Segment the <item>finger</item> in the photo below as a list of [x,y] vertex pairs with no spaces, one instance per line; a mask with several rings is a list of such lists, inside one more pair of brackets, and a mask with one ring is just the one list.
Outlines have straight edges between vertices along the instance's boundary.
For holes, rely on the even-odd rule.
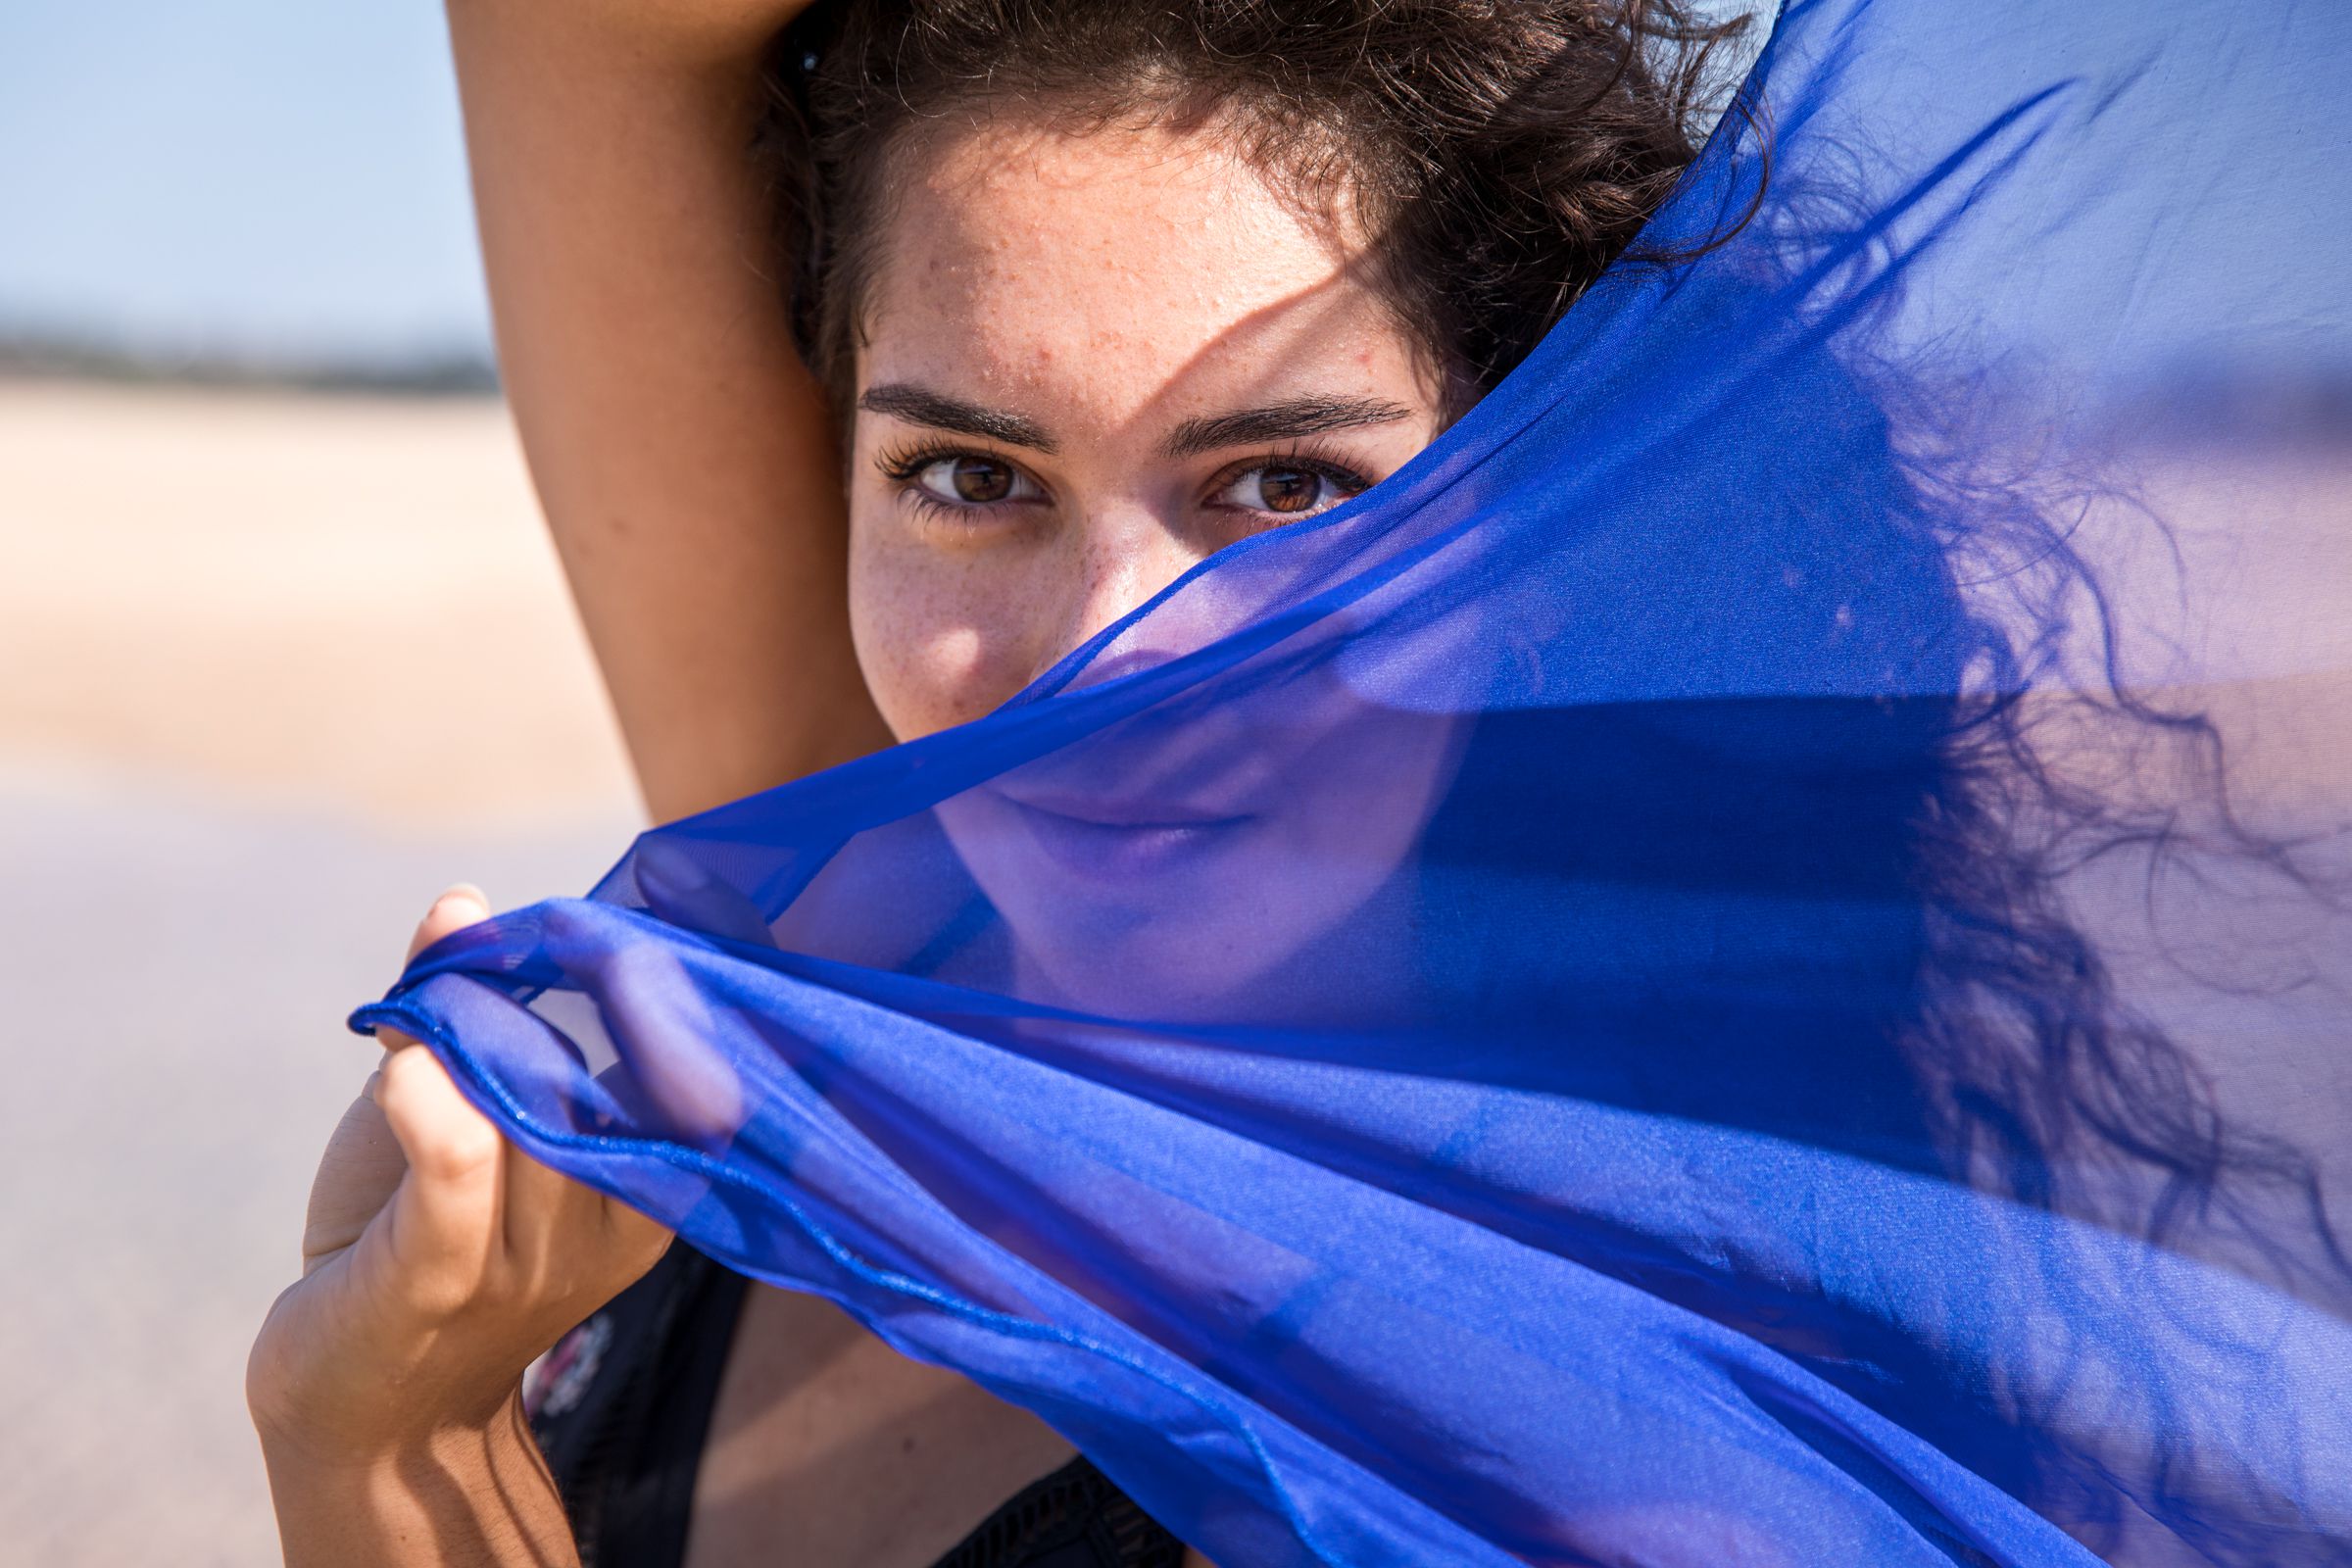
[[487,918],[490,913],[486,897],[479,888],[469,883],[454,884],[438,896],[416,927],[408,949],[407,959],[412,960],[425,949],[446,936]]
[[662,1224],[537,1159],[526,1148],[508,1139],[500,1152],[496,1268],[501,1289],[534,1299],[575,1298],[600,1304],[650,1269],[667,1248],[672,1233]]
[[595,1193],[534,1158],[520,1149],[513,1149],[507,1156],[501,1216],[502,1243],[508,1256],[525,1277],[544,1284],[551,1270],[567,1262],[558,1240],[574,1229],[567,1221],[592,1209]]
[[649,1268],[666,1249],[674,1234],[668,1227],[620,1200],[599,1193],[594,1195],[608,1235],[616,1247],[635,1253],[644,1259],[642,1267]]
[[600,1299],[623,1287],[658,1260],[671,1234],[657,1222],[539,1161],[517,1145],[506,1152],[501,1227],[505,1260],[514,1277],[541,1296],[572,1294],[584,1287]]
[[447,1285],[454,1293],[451,1305],[491,1275],[501,1243],[503,1170],[508,1145],[495,1126],[462,1097],[439,1060],[425,1050],[397,1051],[382,1067],[376,1098],[409,1168],[389,1206],[392,1248],[417,1286]]
[[636,884],[650,911],[672,924],[759,947],[774,948],[774,933],[758,907],[738,888],[710,874],[691,853],[668,841],[656,837],[643,840],[636,848],[634,869]]
[[730,1059],[727,1035],[675,953],[658,941],[643,939],[611,943],[565,910],[549,910],[546,929],[552,945],[578,955],[564,961],[573,985],[593,999],[629,1077],[668,1121],[662,1131],[710,1152],[732,1139],[750,1112],[746,1088]]
[[[490,912],[485,895],[474,884],[460,882],[441,893],[415,929],[407,951],[407,961],[413,961],[420,953],[444,937],[489,917]],[[386,1026],[378,1026],[373,1033],[387,1051],[401,1051],[418,1044],[411,1035]]]
[[303,1235],[303,1270],[306,1276],[354,1244],[393,1195],[406,1171],[406,1161],[375,1098],[377,1075],[372,1073],[367,1087],[345,1111],[322,1155],[312,1187]]
[[720,1046],[721,1032],[686,968],[671,952],[652,942],[637,942],[614,950],[600,963],[601,1004],[615,1046],[640,1085],[672,1121],[676,1132],[689,1142],[708,1148],[724,1142],[740,1128],[747,1113],[744,1086]]

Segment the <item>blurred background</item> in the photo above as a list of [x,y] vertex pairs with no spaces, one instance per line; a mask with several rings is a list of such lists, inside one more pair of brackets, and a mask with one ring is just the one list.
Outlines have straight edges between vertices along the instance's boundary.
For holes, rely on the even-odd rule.
[[295,1274],[305,1192],[318,1151],[377,1054],[340,1020],[392,980],[414,922],[447,882],[473,879],[502,906],[587,888],[640,821],[616,739],[497,397],[440,9],[429,0],[352,6],[262,0],[37,0],[0,7],[0,1035],[13,1092],[0,1101],[0,1564],[259,1564],[276,1560],[264,1478],[240,1392],[246,1346],[272,1297]]

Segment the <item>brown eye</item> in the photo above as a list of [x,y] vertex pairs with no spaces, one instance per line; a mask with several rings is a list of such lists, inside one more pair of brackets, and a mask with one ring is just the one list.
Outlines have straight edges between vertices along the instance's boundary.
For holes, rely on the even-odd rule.
[[1231,478],[1221,479],[1213,503],[1221,507],[1291,519],[1322,513],[1367,488],[1370,482],[1320,466],[1291,461],[1260,463],[1231,473]]
[[955,461],[952,483],[958,499],[971,504],[986,504],[1004,499],[1013,489],[1013,474],[1009,466],[991,460],[968,458]]
[[1306,511],[1320,499],[1328,481],[1321,472],[1303,468],[1271,466],[1258,470],[1258,504],[1266,511],[1289,514]]
[[943,504],[967,507],[986,507],[1001,503],[1017,503],[1042,499],[1037,485],[1010,463],[982,454],[943,456],[923,463],[906,474],[924,495]]

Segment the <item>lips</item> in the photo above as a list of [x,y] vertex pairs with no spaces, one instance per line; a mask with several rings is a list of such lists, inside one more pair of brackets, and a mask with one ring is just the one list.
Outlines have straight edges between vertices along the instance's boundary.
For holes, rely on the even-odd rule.
[[1166,875],[1201,854],[1225,847],[1252,817],[1201,811],[1164,802],[1120,801],[1057,796],[1019,798],[998,791],[1037,845],[1062,870],[1094,881],[1112,882]]
[[1051,815],[1091,826],[1122,829],[1198,827],[1243,820],[1242,815],[1155,798],[1135,797],[1123,800],[1087,792],[1006,788],[1000,782],[995,791],[1023,810]]

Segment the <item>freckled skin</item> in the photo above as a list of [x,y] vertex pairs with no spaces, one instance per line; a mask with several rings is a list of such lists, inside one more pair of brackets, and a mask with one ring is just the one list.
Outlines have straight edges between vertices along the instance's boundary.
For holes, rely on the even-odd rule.
[[[1221,131],[1116,127],[1076,134],[998,119],[943,132],[901,154],[905,193],[879,247],[884,262],[866,306],[858,388],[908,382],[1030,420],[1055,441],[1053,455],[926,429],[894,416],[859,412],[852,434],[850,592],[854,637],[866,681],[893,732],[905,740],[970,719],[998,706],[1066,652],[1224,544],[1280,519],[1239,519],[1204,503],[1212,481],[1242,458],[1282,456],[1298,443],[1258,444],[1170,460],[1158,448],[1181,421],[1304,396],[1384,400],[1411,411],[1405,419],[1313,438],[1310,449],[1377,481],[1429,442],[1441,424],[1439,382],[1369,279],[1348,223],[1283,201],[1280,180],[1250,166]],[[980,521],[944,519],[911,502],[877,461],[933,443],[1004,458],[1033,479],[1043,499]]]
[[[869,688],[894,733],[907,740],[986,714],[1068,652],[1223,545],[1289,520],[1274,508],[1232,504],[1286,459],[1331,463],[1368,486],[1425,447],[1442,425],[1441,380],[1372,279],[1343,202],[1297,203],[1215,128],[1116,127],[1074,133],[999,119],[948,129],[901,154],[901,189],[865,313],[858,393],[913,386],[1029,423],[1053,451],[942,432],[901,414],[860,410],[852,436],[850,590],[853,635]],[[1393,711],[1326,669],[1272,701],[1142,739],[1104,767],[1034,765],[939,808],[948,836],[1014,934],[1020,990],[1068,1004],[1206,1020],[1282,987],[1281,969],[1395,880],[1458,755],[1455,726],[1439,716]],[[1168,457],[1168,439],[1185,424],[1300,400],[1386,404],[1394,416],[1345,429]],[[977,508],[928,505],[909,466],[945,477],[972,454],[999,479],[1017,468],[1024,501]],[[1066,814],[1091,810],[1224,822],[1184,836],[1072,827]],[[1288,890],[1281,898],[1229,896],[1248,877]],[[1396,1001],[1369,984],[1358,999],[1375,1015]]]

